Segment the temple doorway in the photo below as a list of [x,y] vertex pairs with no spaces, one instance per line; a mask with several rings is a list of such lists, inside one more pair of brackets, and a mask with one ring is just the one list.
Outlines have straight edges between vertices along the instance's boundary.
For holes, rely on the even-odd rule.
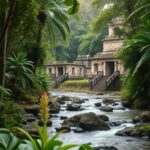
[[63,67],[58,67],[58,76],[62,76],[64,74]]
[[94,64],[94,73],[97,73],[98,71],[98,64]]
[[116,63],[112,62],[106,62],[106,75],[108,75],[109,76],[113,74],[115,70],[115,66],[113,65]]

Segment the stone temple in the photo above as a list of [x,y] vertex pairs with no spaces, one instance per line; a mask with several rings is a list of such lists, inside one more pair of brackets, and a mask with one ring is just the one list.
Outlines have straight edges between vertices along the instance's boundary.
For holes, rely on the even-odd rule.
[[116,35],[115,37],[114,28],[117,27],[121,27],[122,23],[122,18],[117,18],[112,21],[112,22],[108,27],[108,34],[103,40],[103,51],[101,52],[96,53],[94,57],[90,57],[89,55],[79,55],[78,57],[73,63],[61,62],[50,63],[46,65],[47,74],[48,73],[52,75],[55,80],[59,79],[61,83],[65,79],[71,78],[69,79],[74,79],[89,78],[91,82],[91,89],[98,88],[102,88],[104,91],[107,87],[107,83],[109,87],[118,77],[119,76],[125,74],[124,66],[123,65],[121,61],[117,58],[117,54],[119,49],[122,45],[124,40],[121,36],[119,39]]

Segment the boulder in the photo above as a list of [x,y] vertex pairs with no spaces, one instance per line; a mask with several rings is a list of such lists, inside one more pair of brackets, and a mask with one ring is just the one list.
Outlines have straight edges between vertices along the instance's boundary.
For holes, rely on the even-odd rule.
[[70,132],[71,130],[71,128],[67,126],[63,126],[61,127],[57,127],[55,128],[57,132],[64,131],[64,133]]
[[134,129],[134,127],[127,127],[122,130],[118,131],[115,135],[122,136],[130,136]]
[[101,111],[108,112],[113,112],[113,108],[108,106],[101,106],[100,109]]
[[70,101],[70,97],[69,96],[65,96],[65,95],[59,98],[63,101]]
[[150,111],[145,111],[143,112],[134,118],[133,121],[135,123],[141,122],[146,123],[150,123]]
[[64,120],[63,125],[64,125],[72,127],[79,127],[83,129],[85,131],[91,131],[102,130],[106,130],[110,129],[108,125],[95,114],[92,112],[88,112],[90,113],[85,113],[73,116],[74,117],[69,118]]
[[113,99],[109,98],[104,98],[102,102],[103,102],[103,103],[108,105],[109,104],[113,104],[115,101]]
[[40,106],[36,104],[28,106],[23,107],[25,108],[24,109],[26,113],[30,113],[36,115],[38,115],[40,111]]
[[98,115],[99,119],[103,120],[104,121],[109,121],[109,120],[108,116],[104,115]]
[[81,107],[81,105],[79,104],[71,103],[73,104],[68,104],[67,106],[67,110],[70,111],[79,111]]
[[49,101],[49,105],[50,113],[59,113],[61,107],[59,103],[57,102],[57,98],[51,98],[50,96]]
[[98,107],[102,106],[101,102],[98,102],[94,104],[96,105],[94,106]]

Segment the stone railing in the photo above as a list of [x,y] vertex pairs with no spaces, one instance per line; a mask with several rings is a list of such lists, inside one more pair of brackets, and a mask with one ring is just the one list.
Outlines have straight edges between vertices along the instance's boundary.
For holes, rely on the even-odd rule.
[[56,87],[58,87],[58,85],[67,79],[68,79],[68,73],[66,73],[64,74],[58,78],[55,82]]
[[117,71],[113,73],[106,82],[106,90],[114,81],[114,80],[120,76],[120,72],[118,71]]
[[98,71],[96,77],[95,75],[94,79],[91,80],[90,84],[90,88],[93,89],[93,88],[97,83],[103,76],[103,72],[102,71]]

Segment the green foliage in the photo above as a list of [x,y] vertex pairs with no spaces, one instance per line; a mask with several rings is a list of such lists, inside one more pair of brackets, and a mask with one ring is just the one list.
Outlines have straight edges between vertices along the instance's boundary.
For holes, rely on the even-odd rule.
[[[116,0],[93,0],[93,5],[97,7],[99,10],[99,14],[93,22],[92,25],[95,32],[99,31],[101,29],[105,26],[111,23],[112,19],[115,19],[117,17],[121,17],[125,20],[135,9],[135,7],[137,3],[139,0],[131,0],[133,1],[128,0],[124,0],[120,1]],[[137,17],[131,19],[130,20],[128,23],[123,23],[123,29],[120,28],[120,31],[122,31],[122,36],[129,37],[131,37],[134,33],[135,35],[136,30],[139,25],[139,18]],[[125,29],[127,30],[124,30]]]
[[102,51],[103,47],[103,43],[102,41],[105,36],[107,33],[107,29],[106,28],[102,29],[99,33],[100,34],[95,34],[90,31],[87,32],[87,33],[80,36],[79,37],[80,44],[79,47],[79,54],[84,55],[88,55],[92,56],[96,54],[98,52]]
[[22,142],[23,144],[23,141],[14,136],[8,129],[0,129],[0,150],[19,150],[19,147]]
[[141,108],[150,108],[150,104],[149,100],[150,96],[150,89],[148,85],[150,84],[150,73],[148,69],[150,66],[149,62],[150,60],[150,23],[148,22],[147,22],[143,24],[143,29],[141,29],[140,33],[135,36],[132,40],[127,40],[124,44],[123,48],[120,52],[119,55],[120,57],[123,61],[124,65],[129,72],[128,78],[126,84],[124,88],[125,88],[127,95],[123,95],[126,97],[124,98],[128,98],[135,102],[135,105]]
[[71,91],[77,91],[82,92],[80,91],[84,92],[88,92],[89,90],[90,85],[89,80],[85,79],[86,80],[71,80],[65,81],[65,82],[61,84],[59,88],[62,90]]
[[83,145],[75,144],[63,145],[63,142],[56,139],[63,131],[60,132],[55,135],[49,139],[48,136],[48,130],[46,124],[49,117],[49,113],[48,98],[47,93],[44,91],[43,91],[41,96],[40,103],[41,108],[40,111],[41,119],[43,122],[43,127],[41,128],[37,125],[35,125],[36,128],[39,135],[39,139],[33,139],[29,133],[22,129],[23,128],[17,127],[13,128],[14,130],[19,131],[25,135],[28,139],[28,141],[22,141],[17,138],[8,130],[4,129],[0,129],[0,148],[4,149],[13,150],[21,150],[25,149],[36,150],[53,150],[57,148],[57,149],[62,150],[67,150],[78,146],[80,148],[78,149],[87,150],[92,150],[94,149],[89,146],[86,146],[84,143]]
[[33,62],[26,59],[26,54],[21,52],[16,55],[15,54],[9,57],[7,61],[7,69],[6,67],[7,79],[8,81],[10,86],[15,85],[15,84],[24,88],[25,88],[30,85],[30,84],[32,81],[33,73],[31,69],[33,66]]
[[146,125],[142,125],[136,126],[135,130],[139,132],[144,133],[150,137],[150,125],[148,124],[144,124]]
[[41,94],[42,90],[44,89],[48,92],[50,88],[51,86],[52,88],[52,81],[50,77],[43,68],[38,68],[36,71],[35,77],[34,80],[34,85],[37,91],[38,95]]
[[19,106],[15,105],[14,102],[10,101],[6,100],[8,101],[0,102],[0,126],[0,127],[11,128],[9,127],[15,126],[19,126],[21,124],[23,115],[21,112],[21,108],[20,110]]

